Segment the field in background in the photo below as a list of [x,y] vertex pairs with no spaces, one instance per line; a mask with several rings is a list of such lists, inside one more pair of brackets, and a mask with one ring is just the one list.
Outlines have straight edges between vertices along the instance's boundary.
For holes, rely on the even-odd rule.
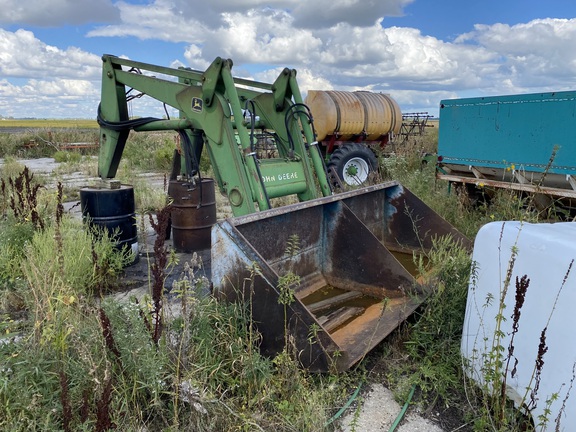
[[0,133],[3,128],[24,128],[33,129],[56,128],[83,129],[95,129],[99,127],[96,120],[86,119],[2,119],[0,122]]

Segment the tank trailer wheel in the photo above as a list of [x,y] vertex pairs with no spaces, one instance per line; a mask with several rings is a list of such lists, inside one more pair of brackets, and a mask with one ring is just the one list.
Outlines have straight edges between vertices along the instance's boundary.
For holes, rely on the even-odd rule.
[[[331,173],[333,168],[341,181],[348,186],[358,186],[364,184],[367,180],[370,173],[377,170],[378,163],[375,155],[369,147],[356,143],[348,143],[336,149],[332,154],[327,164],[328,172]],[[333,182],[335,185],[339,182]]]

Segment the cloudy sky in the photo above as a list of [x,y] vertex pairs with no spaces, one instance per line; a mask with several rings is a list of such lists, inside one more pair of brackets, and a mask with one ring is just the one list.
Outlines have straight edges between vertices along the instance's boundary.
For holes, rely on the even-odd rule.
[[[102,54],[108,53],[154,64],[176,67],[183,65],[203,71],[217,55],[234,60],[234,75],[271,83],[283,67],[297,68],[299,83],[304,93],[309,89],[366,90],[389,93],[400,105],[404,113],[422,111],[437,115],[440,100],[447,98],[576,89],[576,0],[177,0],[0,0],[0,115],[6,117],[69,118],[94,118],[99,99]],[[136,113],[163,116],[163,107],[145,107],[158,112]]]

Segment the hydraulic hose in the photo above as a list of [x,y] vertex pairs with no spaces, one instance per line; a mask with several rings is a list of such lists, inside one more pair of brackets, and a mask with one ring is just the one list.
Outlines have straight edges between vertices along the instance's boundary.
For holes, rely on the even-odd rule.
[[[253,100],[247,100],[245,104],[245,112],[248,112],[250,115],[250,122],[251,126],[250,137],[250,153],[246,156],[251,156],[254,160],[255,165],[257,173],[268,209],[272,208],[271,204],[261,172],[260,168],[260,164],[257,155],[254,142],[255,120],[256,114],[255,105]],[[250,104],[251,109],[247,108]]]
[[192,150],[192,143],[187,133],[183,130],[177,130],[178,133],[183,144],[182,148],[183,148],[185,158],[186,174],[189,176],[193,176],[196,170],[200,178],[199,166],[198,162],[194,153]]
[[196,156],[192,150],[192,143],[187,133],[183,130],[178,130],[178,132],[184,145],[183,144],[183,148],[185,156],[186,174],[191,178],[194,174],[194,170],[199,180],[199,200],[197,208],[201,208],[203,201],[203,190],[202,177],[200,172],[199,163]]
[[[308,107],[305,104],[297,103],[290,106],[286,112],[284,122],[285,120],[285,127],[287,132],[288,138],[288,142],[290,150],[290,157],[293,157],[295,148],[293,138],[291,133],[289,124],[290,116],[295,120],[297,114],[304,114],[308,119],[312,125],[313,130],[313,126],[312,117]],[[315,137],[314,129],[313,134]],[[305,108],[303,110],[299,108]],[[308,143],[305,144],[308,145]]]
[[[302,114],[306,116],[311,126],[312,132],[312,136],[315,140],[316,136],[313,117],[311,112],[308,106],[302,103],[296,103],[290,107],[286,114],[285,121],[286,128],[288,135],[288,140],[291,145],[292,151],[294,148],[293,139],[288,126],[288,117],[291,112],[292,115],[294,119],[297,114]],[[321,167],[327,177],[328,175],[328,170],[318,142],[319,141],[315,141],[311,143],[306,142],[306,148],[309,148],[310,146],[315,147],[315,151],[318,153],[319,165],[315,168],[319,171]],[[330,192],[332,192],[330,184],[328,182],[327,187]],[[298,108],[298,110],[294,111],[294,108]],[[315,159],[311,154],[313,160]]]
[[[290,149],[291,154],[290,157],[293,157],[294,152],[295,148],[293,138],[291,133],[289,124],[290,116],[295,120],[297,114],[302,114],[307,117],[312,126],[313,135],[315,138],[315,133],[311,113],[309,109],[305,104],[299,103],[295,103],[288,108],[285,115],[285,127],[287,132],[288,138],[288,142]],[[305,144],[308,145],[308,143]]]
[[255,105],[253,100],[247,100],[245,104],[245,116],[247,112],[250,116],[250,148],[253,153],[255,151],[254,142],[255,123],[256,119],[255,120],[256,114]]
[[157,118],[151,117],[146,117],[135,119],[116,122],[111,122],[104,119],[101,114],[101,107],[99,103],[97,114],[97,121],[100,126],[111,130],[119,132],[129,130],[142,125],[161,120]]

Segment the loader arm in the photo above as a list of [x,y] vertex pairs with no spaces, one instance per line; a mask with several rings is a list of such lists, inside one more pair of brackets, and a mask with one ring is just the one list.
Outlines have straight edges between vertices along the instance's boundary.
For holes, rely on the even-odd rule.
[[[98,114],[100,129],[99,175],[103,178],[113,178],[116,174],[130,129],[135,131],[178,130],[183,138],[184,156],[199,155],[197,140],[191,140],[189,136],[202,136],[204,147],[209,155],[220,191],[228,197],[233,213],[237,216],[271,208],[271,199],[289,195],[297,195],[300,202],[331,194],[320,152],[314,144],[311,116],[307,115],[295,77],[296,71],[285,68],[273,85],[235,78],[231,73],[232,61],[218,58],[203,72],[157,66],[106,55],[103,57],[102,96]],[[128,118],[128,102],[137,100],[137,91],[179,110],[180,119]],[[255,150],[254,129],[275,133],[278,154],[276,158],[260,159]],[[252,115],[246,122],[244,114],[246,110]],[[193,161],[188,161],[183,167],[194,165]]]
[[[103,56],[102,99],[99,109],[100,143],[99,175],[105,178],[115,177],[129,131],[177,130],[180,135],[185,162],[180,168],[187,201],[195,185],[191,184],[201,151],[208,152],[220,191],[228,197],[235,217],[209,225],[210,273],[214,296],[231,301],[249,302],[253,321],[262,337],[260,348],[267,356],[285,351],[288,338],[302,365],[314,371],[344,371],[359,361],[418,307],[431,292],[414,264],[415,255],[425,257],[438,236],[448,236],[465,246],[468,240],[398,182],[383,183],[332,195],[321,154],[315,139],[312,116],[302,101],[295,70],[285,68],[271,85],[232,77],[232,61],[216,58],[204,73],[187,69],[173,69],[107,56]],[[138,102],[142,93],[174,108],[180,112],[179,119],[130,118],[128,102]],[[293,271],[299,280],[289,287],[294,296],[289,305],[282,301],[281,277]],[[273,199],[295,195],[300,202],[271,209]],[[199,206],[178,209],[195,217],[202,214]],[[173,222],[172,231],[182,228]],[[188,249],[200,248],[199,242]],[[255,264],[260,270],[253,274]]]

